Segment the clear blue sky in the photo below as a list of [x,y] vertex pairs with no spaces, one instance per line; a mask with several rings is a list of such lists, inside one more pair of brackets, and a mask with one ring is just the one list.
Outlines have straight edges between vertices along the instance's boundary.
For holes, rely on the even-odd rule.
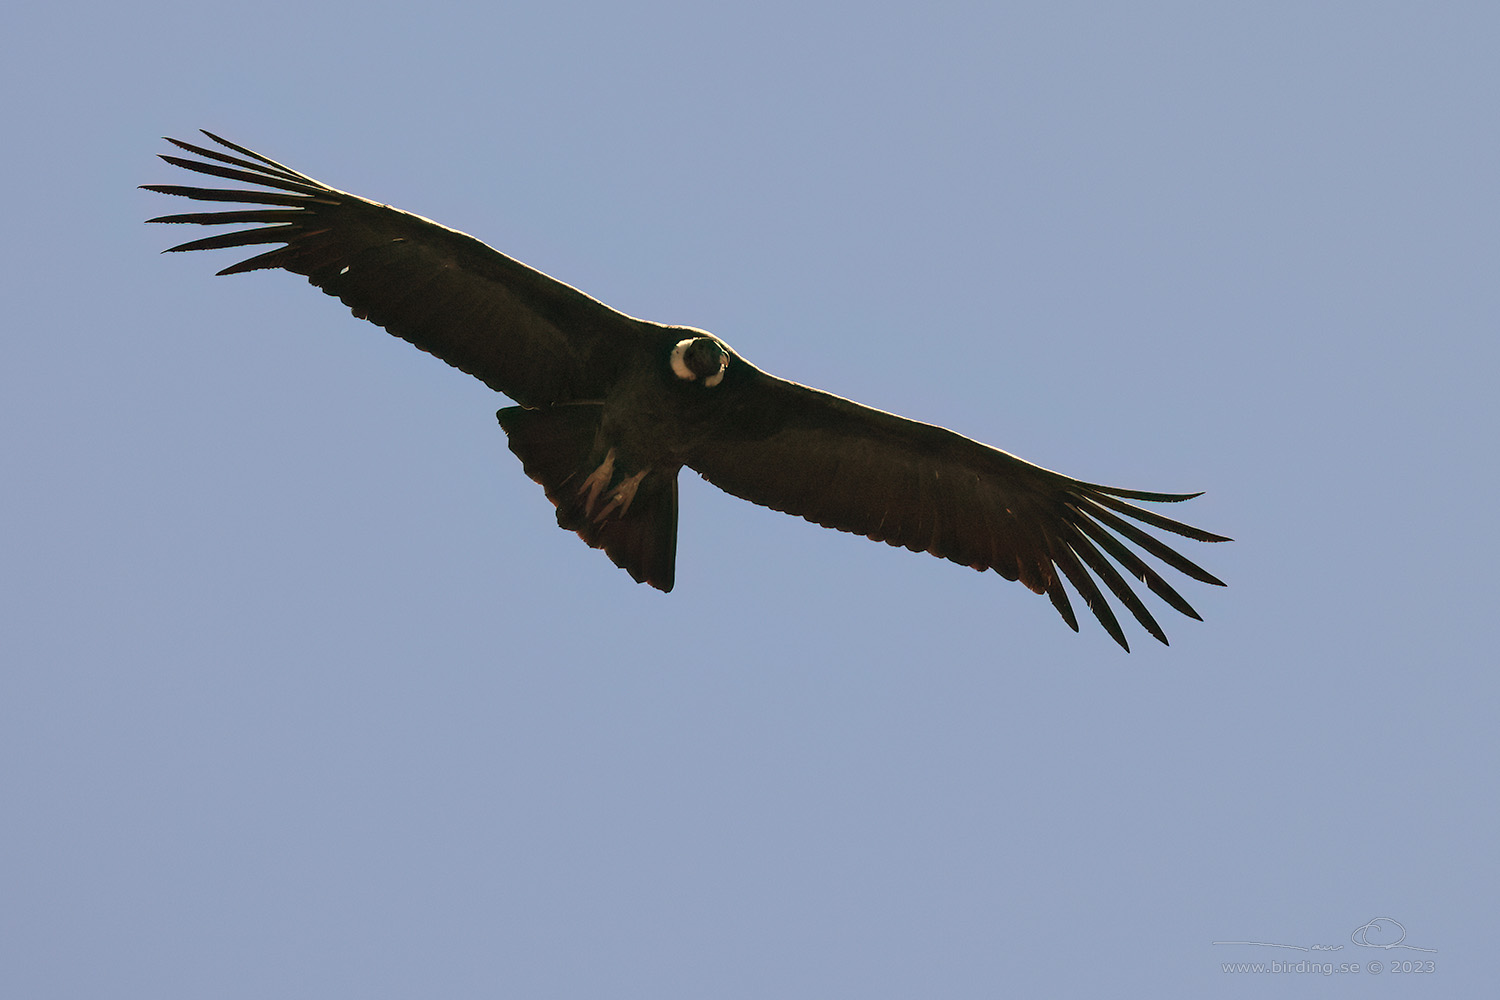
[[[1423,992],[1472,997],[1493,990],[1497,754],[1494,583],[1500,234],[1500,12],[1491,4],[751,4],[354,4],[14,6],[0,16],[7,202],[0,421],[7,486],[0,494],[0,993],[19,998],[633,997],[1374,996],[1373,974],[1225,974],[1225,961],[1436,962]],[[965,433],[1083,479],[1145,489],[1209,491],[1180,513],[1238,541],[1189,549],[1230,588],[1183,587],[1207,621],[1167,620],[1170,649],[1133,630],[1129,657],[1094,626],[1074,636],[1043,599],[1005,582],[747,505],[685,475],[676,592],[649,591],[554,525],[551,507],[508,452],[486,387],[378,331],[289,274],[212,277],[233,255],[158,255],[178,233],[140,223],[180,205],[134,186],[183,180],[153,155],[204,126],[341,187],[457,226],[633,315],[709,328],[766,370]],[[1356,947],[1350,933],[1376,916],[1400,920],[1418,951]],[[1310,953],[1213,941],[1344,946]]]

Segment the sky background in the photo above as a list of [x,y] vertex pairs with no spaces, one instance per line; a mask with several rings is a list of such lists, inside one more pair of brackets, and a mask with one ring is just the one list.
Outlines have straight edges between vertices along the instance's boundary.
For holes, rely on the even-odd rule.
[[[0,994],[15,998],[516,997],[1480,996],[1494,991],[1497,806],[1494,521],[1500,254],[1500,9],[1489,3],[1026,4],[176,3],[9,5],[0,17],[7,215],[0,255],[6,314],[0,394]],[[140,222],[186,205],[134,186],[191,181],[154,155],[203,126],[330,183],[457,227],[636,316],[709,328],[765,370],[961,432],[1091,482],[1206,495],[1172,512],[1236,542],[1182,547],[1230,586],[1180,585],[1205,623],[1161,609],[1170,649],[1128,624],[1129,656],[1092,622],[1077,636],[1024,587],[744,504],[684,473],[676,592],[642,588],[556,523],[493,420],[503,397],[371,326],[285,272],[216,279],[235,253],[157,255],[190,234]],[[1356,947],[1350,934],[1376,917],[1400,921],[1414,950]],[[1327,961],[1361,973],[1224,973],[1223,962]]]

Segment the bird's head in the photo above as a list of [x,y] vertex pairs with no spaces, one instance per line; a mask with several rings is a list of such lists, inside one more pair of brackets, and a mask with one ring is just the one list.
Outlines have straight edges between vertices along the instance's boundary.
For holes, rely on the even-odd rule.
[[730,356],[728,348],[715,337],[704,333],[679,340],[671,350],[669,360],[672,373],[680,380],[699,383],[706,388],[717,386],[723,379],[729,363]]

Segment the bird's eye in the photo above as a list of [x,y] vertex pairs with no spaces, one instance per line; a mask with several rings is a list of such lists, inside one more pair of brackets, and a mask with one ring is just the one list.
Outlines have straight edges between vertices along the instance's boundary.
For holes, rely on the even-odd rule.
[[722,381],[729,362],[728,352],[718,340],[707,335],[680,340],[673,348],[670,357],[671,369],[678,378],[687,381],[701,381],[705,387],[714,387]]

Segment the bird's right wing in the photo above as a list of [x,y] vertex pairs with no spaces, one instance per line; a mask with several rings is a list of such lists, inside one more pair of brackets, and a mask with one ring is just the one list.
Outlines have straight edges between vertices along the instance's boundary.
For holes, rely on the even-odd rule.
[[490,248],[479,240],[421,217],[339,191],[250,150],[205,132],[211,140],[242,155],[234,156],[175,140],[168,141],[203,160],[162,155],[164,161],[191,171],[256,185],[256,190],[236,190],[168,185],[143,185],[148,190],[200,201],[237,203],[256,207],[169,215],[149,220],[156,223],[254,224],[250,227],[173,246],[172,252],[280,243],[286,244],[223,269],[221,275],[274,267],[300,274],[368,320],[479,379],[523,405],[532,406],[602,398],[639,336],[642,324],[575,289]]
[[735,359],[719,413],[685,461],[711,483],[735,496],[830,527],[931,554],[980,570],[991,569],[1048,597],[1071,628],[1079,628],[1062,581],[1069,581],[1108,633],[1128,651],[1126,638],[1095,577],[1163,644],[1167,636],[1119,570],[1137,579],[1179,612],[1197,619],[1199,615],[1129,543],[1163,563],[1199,581],[1222,586],[1222,582],[1145,530],[1141,525],[1201,541],[1228,540],[1124,501],[1178,502],[1197,495],[1124,490],[1071,479],[941,427],[917,422],[775,377]]

